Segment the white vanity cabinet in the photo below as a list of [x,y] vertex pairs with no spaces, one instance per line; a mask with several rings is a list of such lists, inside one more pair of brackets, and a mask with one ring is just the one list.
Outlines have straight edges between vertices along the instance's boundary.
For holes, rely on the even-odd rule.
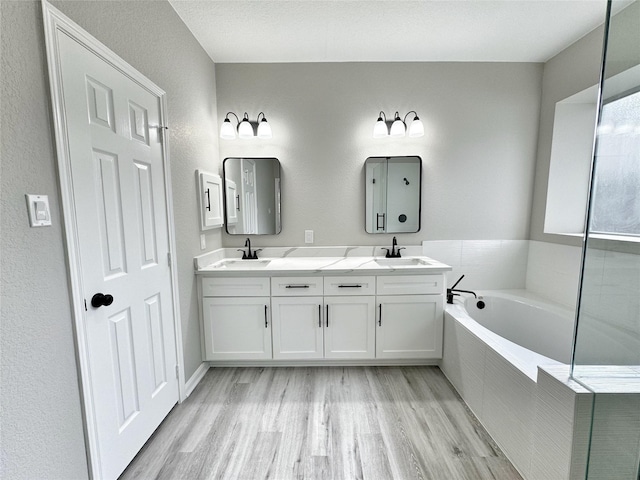
[[409,358],[414,359],[438,359],[442,357],[444,275],[407,275],[405,276],[377,276],[376,304],[377,308],[376,358],[393,359]]
[[272,305],[273,331],[273,359],[320,359],[324,357],[323,310],[323,297],[273,297],[271,301]]
[[345,272],[326,274],[317,271],[293,272],[279,275],[274,267],[273,272],[249,273],[244,276],[236,273],[201,276],[199,282],[202,312],[204,359],[210,361],[247,361],[266,360],[299,362],[328,360],[373,363],[377,360],[386,361],[419,360],[434,361],[442,357],[443,316],[445,286],[443,273],[415,274],[393,271],[389,273],[353,274]]
[[255,360],[272,358],[271,323],[269,278],[227,278],[213,277],[202,279],[202,298],[205,360]]
[[324,345],[323,330],[324,326],[323,301],[323,277],[271,277],[272,296],[271,300],[273,324],[273,359],[321,359],[324,355]]
[[324,332],[325,344],[325,358],[338,359],[375,359],[375,296],[331,296],[325,298],[325,328]]
[[[272,280],[273,344],[273,359],[371,359],[375,357],[375,277],[274,277]],[[330,296],[320,296],[325,292],[336,293]],[[355,295],[358,293],[370,293],[373,295]]]

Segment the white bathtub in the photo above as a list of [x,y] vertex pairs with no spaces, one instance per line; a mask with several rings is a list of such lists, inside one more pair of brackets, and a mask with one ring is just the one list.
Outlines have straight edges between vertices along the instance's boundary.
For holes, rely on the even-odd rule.
[[[569,364],[574,321],[572,312],[559,306],[546,303],[523,291],[487,291],[482,294],[486,307],[479,310],[473,297],[462,302],[458,296],[454,305],[447,305],[445,313],[443,358],[440,367],[467,404],[525,479],[555,477],[538,473],[541,465],[536,465],[536,431],[541,423],[537,415],[544,415],[545,406],[538,405],[538,366]],[[555,478],[569,478],[563,474],[569,470],[571,445],[566,453],[559,451],[552,463],[556,465]]]
[[[498,292],[484,295],[483,300],[486,305],[482,310],[477,307],[478,300],[469,297],[465,302],[465,310],[472,319],[490,331],[511,342],[533,352],[561,363],[568,364],[570,360],[574,321],[572,313],[566,309],[536,300],[530,297],[525,297]],[[546,361],[537,357],[536,361]]]

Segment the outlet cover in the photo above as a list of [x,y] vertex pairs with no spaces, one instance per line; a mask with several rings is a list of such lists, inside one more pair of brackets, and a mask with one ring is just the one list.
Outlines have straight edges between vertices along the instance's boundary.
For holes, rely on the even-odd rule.
[[305,230],[305,243],[310,244],[312,244],[314,241],[314,231],[312,230]]

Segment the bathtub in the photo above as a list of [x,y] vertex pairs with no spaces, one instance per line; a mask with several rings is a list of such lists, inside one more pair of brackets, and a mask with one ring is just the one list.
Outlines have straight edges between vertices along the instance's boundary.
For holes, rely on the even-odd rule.
[[[480,310],[475,299],[457,297],[454,305],[446,305],[444,323],[444,343],[441,369],[485,428],[525,479],[552,478],[568,478],[571,460],[571,444],[565,450],[556,447],[557,457],[551,463],[557,467],[553,475],[541,474],[539,469],[550,467],[549,458],[542,462],[536,460],[536,432],[541,426],[540,416],[545,417],[545,405],[538,405],[538,367],[568,364],[570,359],[574,320],[573,312],[558,305],[548,303],[524,291],[484,291],[481,296],[486,306]],[[539,432],[540,439],[545,437],[545,432]]]

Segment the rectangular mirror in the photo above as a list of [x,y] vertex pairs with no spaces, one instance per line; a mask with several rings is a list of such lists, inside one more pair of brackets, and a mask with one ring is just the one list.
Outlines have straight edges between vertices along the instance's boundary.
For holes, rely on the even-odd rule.
[[281,230],[281,174],[279,161],[275,158],[226,158],[223,163],[223,169],[225,208],[225,222],[227,234],[236,235],[270,235],[279,234]]
[[414,233],[420,231],[421,193],[421,181],[422,173],[421,158],[417,156],[399,156],[397,157],[368,157],[365,162],[365,180],[366,184],[365,193],[365,208],[366,212],[365,227],[367,233]]

